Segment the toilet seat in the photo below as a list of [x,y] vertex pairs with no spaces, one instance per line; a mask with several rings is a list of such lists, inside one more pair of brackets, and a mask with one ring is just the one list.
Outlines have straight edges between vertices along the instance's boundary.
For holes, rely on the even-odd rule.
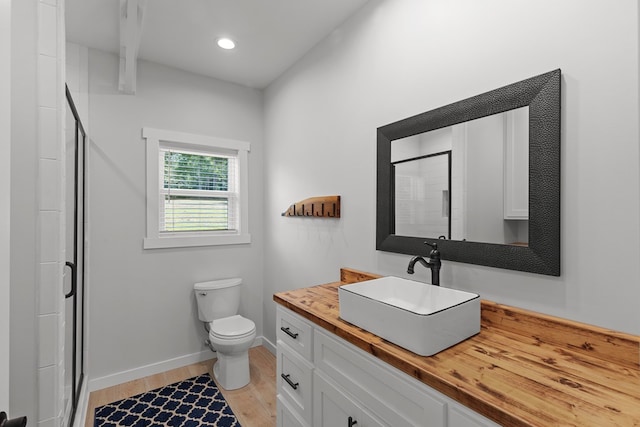
[[255,333],[255,323],[251,320],[238,315],[228,317],[214,320],[210,325],[210,338],[215,338],[219,340],[237,339],[247,337]]

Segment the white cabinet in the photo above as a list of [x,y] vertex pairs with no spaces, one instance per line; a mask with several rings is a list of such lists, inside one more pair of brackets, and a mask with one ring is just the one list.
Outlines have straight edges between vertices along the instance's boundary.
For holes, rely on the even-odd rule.
[[312,362],[313,330],[311,323],[286,309],[278,306],[277,315],[277,406],[277,427],[310,427],[312,423],[312,384],[313,366]]
[[297,315],[283,307],[278,306],[277,319],[278,331],[277,358],[278,427],[376,427],[380,426],[399,427],[494,427],[498,425],[404,373]]
[[511,220],[527,220],[529,215],[529,193],[528,189],[529,183],[529,138],[528,129],[529,109],[524,107],[505,113],[504,175],[504,219]]

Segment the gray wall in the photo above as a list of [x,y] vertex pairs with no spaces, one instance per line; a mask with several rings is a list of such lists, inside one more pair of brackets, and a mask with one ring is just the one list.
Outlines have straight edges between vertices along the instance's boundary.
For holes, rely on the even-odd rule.
[[[275,325],[275,305],[270,297],[271,293],[337,280],[339,267],[346,266],[377,273],[404,276],[409,257],[375,251],[375,129],[380,126],[557,68],[562,68],[562,276],[557,278],[443,261],[442,285],[480,293],[483,298],[632,333],[640,333],[640,313],[636,308],[640,297],[640,259],[638,55],[638,3],[633,1],[546,0],[519,2],[505,0],[477,1],[372,0],[361,12],[348,21],[267,89],[265,96],[265,234],[266,242],[264,306],[265,325]],[[287,218],[276,215],[294,201],[323,193],[342,195],[341,220]],[[427,282],[427,271],[417,270],[415,278]],[[266,329],[268,338],[275,339],[275,329]]]
[[[192,287],[195,282],[230,277],[240,277],[244,280],[241,312],[256,322],[258,336],[262,335],[263,268],[262,123],[262,96],[260,91],[222,82],[144,61],[139,61],[136,95],[118,94],[118,59],[115,55],[89,50],[89,118],[91,122],[89,183],[90,251],[89,353],[91,378],[98,378],[208,350],[203,344],[205,336],[202,324],[198,319]],[[251,244],[213,247],[142,250],[142,244],[146,229],[145,174],[145,143],[141,136],[142,126],[248,141],[252,144],[249,159]]]

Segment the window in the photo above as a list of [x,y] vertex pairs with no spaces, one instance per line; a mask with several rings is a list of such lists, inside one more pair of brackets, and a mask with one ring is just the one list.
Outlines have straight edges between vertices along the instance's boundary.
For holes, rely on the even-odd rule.
[[160,186],[161,202],[159,203],[160,233],[175,232],[237,231],[239,227],[237,212],[237,155],[233,153],[226,154],[220,153],[195,152],[164,147],[161,142],[159,160],[161,169]]
[[143,136],[147,141],[147,236],[144,240],[144,249],[250,243],[248,229],[247,159],[250,145],[244,142],[149,128],[143,128]]

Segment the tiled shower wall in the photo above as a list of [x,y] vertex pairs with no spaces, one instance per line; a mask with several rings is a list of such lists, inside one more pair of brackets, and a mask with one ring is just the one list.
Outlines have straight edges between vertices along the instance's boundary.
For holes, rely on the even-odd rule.
[[64,80],[64,0],[39,0],[38,7],[38,141],[38,195],[39,205],[38,244],[39,260],[37,321],[38,329],[38,409],[38,426],[61,426],[64,405],[64,322],[63,271],[65,263],[63,165],[63,128],[65,109]]

